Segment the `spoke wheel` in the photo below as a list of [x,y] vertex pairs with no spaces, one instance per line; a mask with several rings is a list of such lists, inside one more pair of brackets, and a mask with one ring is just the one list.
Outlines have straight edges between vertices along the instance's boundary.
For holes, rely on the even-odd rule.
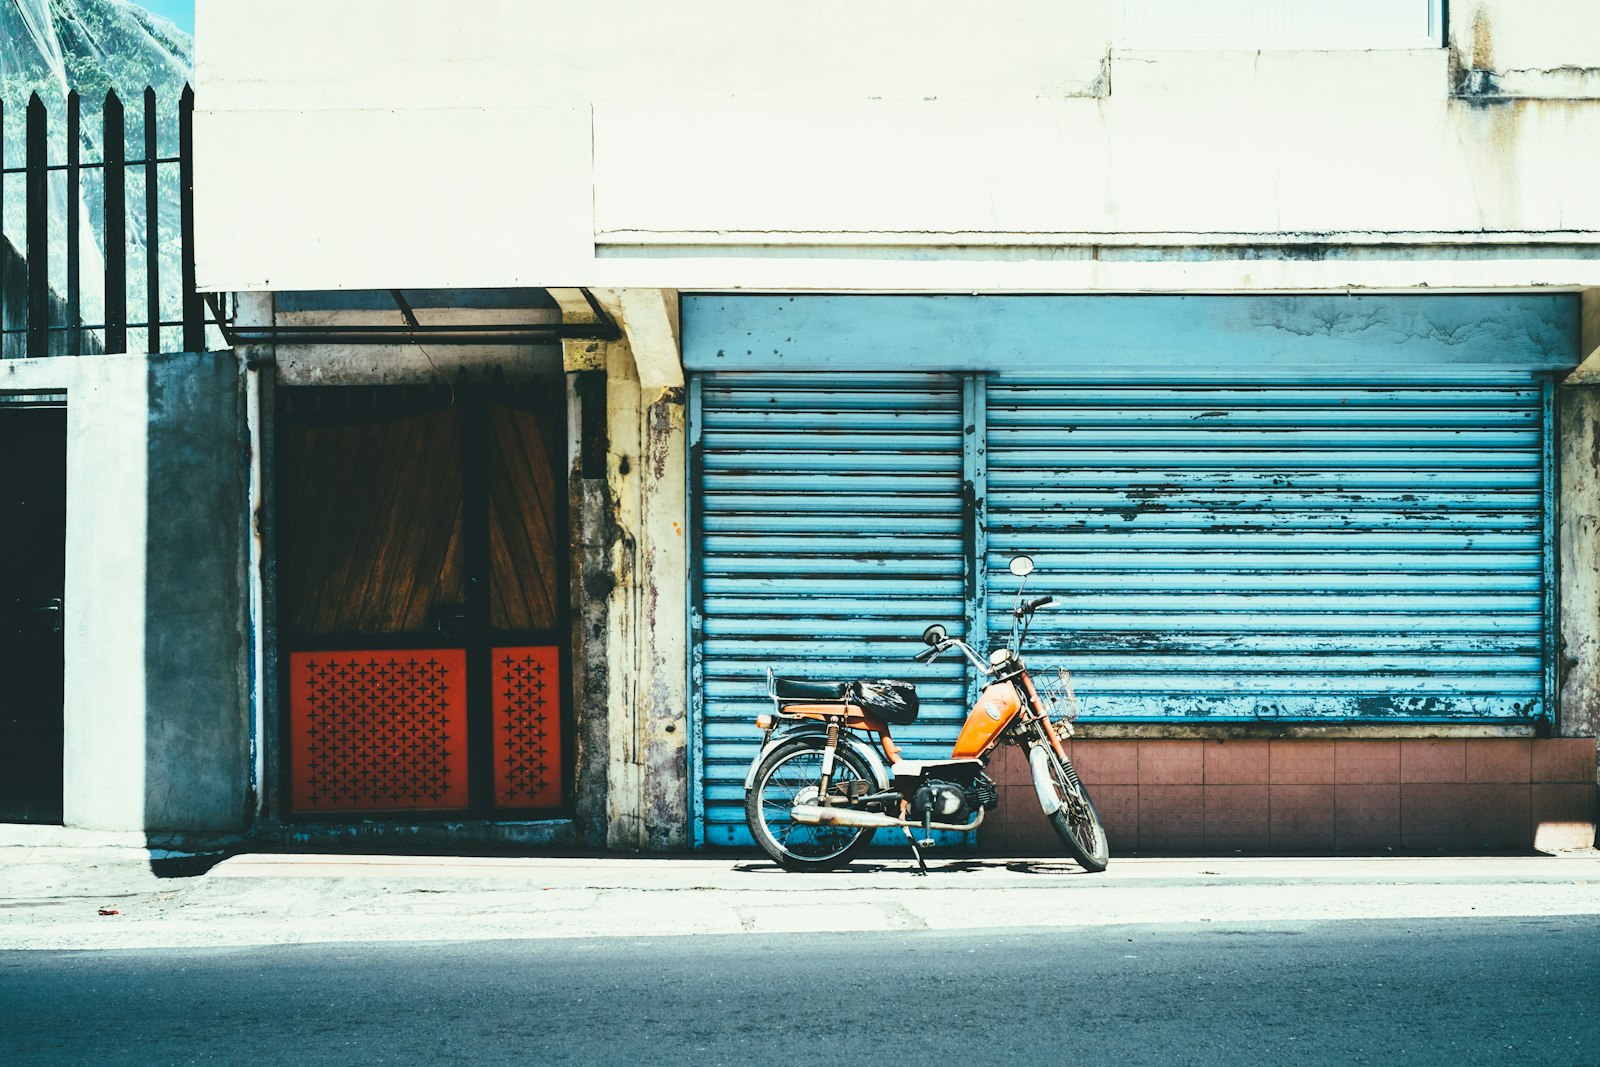
[[[848,863],[869,844],[873,832],[866,828],[810,825],[794,821],[789,813],[796,803],[810,803],[818,799],[824,752],[821,739],[806,739],[776,749],[762,761],[746,799],[747,824],[758,846],[779,865],[790,870],[828,870]],[[850,782],[866,782],[869,791],[876,786],[862,759],[842,746],[836,750],[830,793],[843,796]]]
[[1104,871],[1109,864],[1109,844],[1100,819],[1092,801],[1068,760],[1062,760],[1052,751],[1047,751],[1051,779],[1062,808],[1048,817],[1052,826],[1075,860],[1089,872]]

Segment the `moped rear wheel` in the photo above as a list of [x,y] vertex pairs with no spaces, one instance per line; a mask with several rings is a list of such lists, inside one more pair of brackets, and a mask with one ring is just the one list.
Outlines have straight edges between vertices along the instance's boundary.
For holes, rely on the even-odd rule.
[[1089,872],[1105,871],[1109,863],[1109,844],[1096,808],[1068,760],[1063,760],[1050,751],[1048,762],[1051,776],[1061,807],[1048,817],[1053,828],[1075,860]]
[[[797,871],[821,871],[845,865],[868,846],[873,832],[866,828],[810,825],[794,821],[789,814],[795,802],[815,801],[820,785],[825,744],[820,740],[805,739],[776,749],[761,762],[746,798],[746,820],[756,844],[781,867]],[[871,773],[859,757],[841,746],[836,751],[830,791],[846,792],[841,787],[855,781],[864,781],[873,789]]]

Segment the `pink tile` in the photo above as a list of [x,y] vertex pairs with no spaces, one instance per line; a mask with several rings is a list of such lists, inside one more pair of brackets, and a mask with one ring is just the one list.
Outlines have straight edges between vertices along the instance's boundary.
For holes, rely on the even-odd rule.
[[1154,785],[1139,787],[1139,848],[1141,852],[1162,851],[1190,851],[1202,848],[1204,843],[1204,789],[1198,785]]
[[1393,740],[1340,740],[1335,743],[1335,781],[1340,784],[1373,783],[1396,783],[1400,781],[1400,742]]
[[1284,740],[1274,739],[1269,744],[1270,783],[1295,785],[1332,784],[1335,780],[1335,743],[1331,741]]
[[1039,806],[1036,793],[1031,786],[1006,786],[1002,791],[1001,807],[1007,814],[1008,833],[1011,853],[1021,856],[1053,857],[1060,854],[1060,842]]
[[1014,836],[1011,831],[1011,821],[1012,817],[1005,790],[1001,789],[1001,803],[998,808],[988,813],[977,835],[977,847],[982,853],[1004,855],[1012,853],[1011,842]]
[[1091,788],[1098,785],[1138,785],[1138,742],[1118,740],[1074,740],[1072,757],[1074,766],[1082,781]]
[[1438,783],[1461,783],[1465,781],[1466,751],[1464,739],[1428,739],[1406,740],[1401,743],[1401,781],[1405,784]]
[[1260,785],[1269,782],[1269,746],[1266,740],[1220,740],[1204,742],[1202,747],[1204,779],[1206,785]]
[[1138,743],[1138,772],[1140,785],[1200,785],[1203,781],[1203,768],[1204,752],[1200,741],[1164,740],[1160,741],[1142,741]]
[[1465,805],[1466,809],[1464,843],[1469,848],[1506,849],[1529,849],[1532,845],[1531,786],[1525,782],[1519,784],[1499,783],[1469,783],[1466,787]]
[[1342,782],[1335,786],[1335,844],[1340,849],[1363,850],[1397,849],[1401,845],[1400,784],[1392,782]]
[[1534,783],[1531,787],[1531,806],[1535,848],[1551,851],[1594,847],[1596,839],[1596,789],[1594,785]]
[[1532,781],[1546,783],[1575,783],[1594,784],[1596,780],[1596,740],[1591,738],[1553,738],[1533,741],[1531,755]]
[[1265,785],[1208,785],[1204,789],[1204,842],[1207,849],[1263,851],[1269,844],[1269,788]]
[[[1296,784],[1275,782],[1270,787],[1269,835],[1273,850],[1297,851],[1326,850],[1335,844],[1335,786],[1331,783]],[[1329,766],[1331,771],[1332,744],[1328,743]],[[1275,760],[1277,742],[1273,742]]]
[[1525,783],[1531,780],[1531,742],[1524,738],[1500,738],[1496,739],[1467,739],[1465,743],[1465,776],[1468,783],[1499,783],[1504,784]]
[[1404,847],[1410,849],[1461,849],[1465,845],[1466,809],[1466,787],[1464,783],[1413,783],[1403,785],[1401,791],[1401,839]]
[[1113,856],[1119,853],[1130,853],[1139,849],[1139,786],[1102,786],[1091,789],[1091,798],[1101,818]]
[[1020,750],[1016,746],[1007,744],[1000,747],[986,768],[986,773],[1000,786],[1030,783],[1030,776],[1026,759]]

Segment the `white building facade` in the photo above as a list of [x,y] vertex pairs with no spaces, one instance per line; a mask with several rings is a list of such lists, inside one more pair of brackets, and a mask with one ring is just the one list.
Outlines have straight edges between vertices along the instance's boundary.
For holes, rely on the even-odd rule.
[[[928,711],[906,736],[914,755],[949,745],[971,689],[955,665],[909,663],[927,621],[987,641],[1012,592],[1004,560],[1026,550],[1059,604],[1035,654],[1074,668],[1084,709],[1074,752],[1120,850],[1582,847],[1593,842],[1600,689],[1600,469],[1595,367],[1600,202],[1586,179],[1600,161],[1600,12],[1575,0],[1272,4],[1236,0],[842,4],[440,2],[436,0],[200,0],[197,18],[197,280],[228,303],[237,356],[249,370],[258,540],[252,557],[257,818],[295,833],[359,825],[378,838],[438,825],[512,841],[573,840],[655,849],[744,845],[739,799],[768,667],[813,677],[900,674],[918,681]],[[1036,843],[1019,767],[994,775],[1018,797],[984,843],[1017,850]]]

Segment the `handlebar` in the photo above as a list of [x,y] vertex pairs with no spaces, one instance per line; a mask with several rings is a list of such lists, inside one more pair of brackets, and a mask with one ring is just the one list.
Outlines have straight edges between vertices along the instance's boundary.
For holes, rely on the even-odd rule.
[[1016,610],[1019,617],[1024,614],[1032,613],[1038,609],[1053,603],[1054,598],[1050,595],[1046,595],[1019,606]]
[[919,662],[930,662],[953,648],[963,654],[977,669],[986,674],[993,674],[993,668],[980,657],[972,648],[959,638],[947,638],[936,645],[912,657]]

